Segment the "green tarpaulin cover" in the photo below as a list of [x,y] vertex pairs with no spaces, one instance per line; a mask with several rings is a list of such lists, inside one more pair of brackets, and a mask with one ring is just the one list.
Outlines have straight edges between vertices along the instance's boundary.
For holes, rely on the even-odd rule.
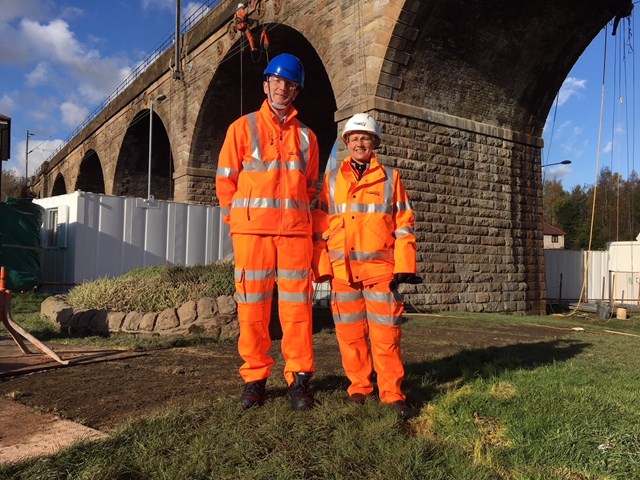
[[29,290],[41,284],[40,245],[40,230],[44,213],[44,208],[34,203],[29,199],[16,199],[8,198],[6,202],[0,202],[0,265],[5,267],[7,284],[5,288],[17,292]]

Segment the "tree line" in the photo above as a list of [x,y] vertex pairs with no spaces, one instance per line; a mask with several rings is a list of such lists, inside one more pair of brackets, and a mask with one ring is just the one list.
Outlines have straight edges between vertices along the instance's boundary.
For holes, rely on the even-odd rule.
[[0,201],[5,201],[8,197],[17,198],[21,198],[26,196],[26,181],[24,176],[20,176],[14,169],[6,170],[3,169],[1,174],[0,193]]
[[545,221],[565,231],[565,248],[573,250],[603,250],[607,248],[607,243],[614,241],[634,241],[640,232],[640,180],[635,171],[625,180],[619,173],[614,173],[607,167],[603,167],[595,185],[576,186],[569,192],[565,191],[560,181],[556,180],[545,181],[543,187],[543,217]]

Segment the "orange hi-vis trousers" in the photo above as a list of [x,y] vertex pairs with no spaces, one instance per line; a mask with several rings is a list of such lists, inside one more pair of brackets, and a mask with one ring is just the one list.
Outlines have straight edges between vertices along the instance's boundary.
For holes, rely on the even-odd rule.
[[277,277],[279,316],[283,334],[281,349],[285,362],[284,375],[288,385],[294,382],[294,372],[315,372],[313,351],[311,302],[313,292],[311,278],[312,241],[310,236],[286,236],[234,234],[232,238],[235,257],[235,281],[240,331],[238,350],[244,362],[239,373],[246,383],[270,377],[274,359],[268,354],[272,344],[269,332],[272,298]]
[[349,396],[356,393],[370,395],[373,391],[372,375],[374,368],[377,375],[378,392],[381,403],[392,403],[406,398],[401,389],[404,373],[400,347],[401,333],[400,321],[405,307],[398,293],[390,291],[389,280],[365,286],[361,283],[347,284],[332,280],[331,307],[344,370],[351,384],[348,389]]

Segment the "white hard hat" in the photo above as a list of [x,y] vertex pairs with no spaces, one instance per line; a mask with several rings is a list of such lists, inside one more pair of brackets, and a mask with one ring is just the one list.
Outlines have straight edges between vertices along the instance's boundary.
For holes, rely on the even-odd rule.
[[237,10],[244,8],[245,8],[245,5],[242,3],[238,3],[236,9]]
[[370,114],[364,113],[357,113],[350,118],[345,125],[342,134],[343,142],[348,143],[347,137],[352,132],[357,131],[368,132],[375,136],[374,143],[374,148],[377,148],[380,144],[382,139],[382,135],[380,126]]

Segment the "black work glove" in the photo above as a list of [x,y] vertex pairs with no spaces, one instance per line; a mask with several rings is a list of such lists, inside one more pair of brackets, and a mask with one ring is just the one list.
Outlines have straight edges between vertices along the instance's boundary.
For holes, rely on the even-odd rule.
[[415,274],[409,273],[397,273],[393,275],[393,279],[390,285],[391,290],[395,290],[399,284],[405,283],[410,284],[419,284],[423,283],[423,279],[419,276]]

